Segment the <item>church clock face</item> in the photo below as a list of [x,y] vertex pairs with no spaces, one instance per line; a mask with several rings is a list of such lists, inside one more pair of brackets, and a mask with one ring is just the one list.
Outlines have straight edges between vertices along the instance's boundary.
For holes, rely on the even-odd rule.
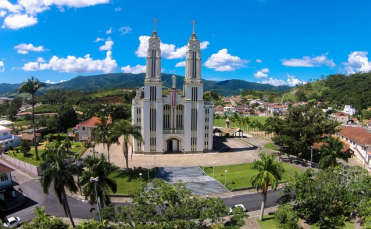
[[195,50],[197,49],[197,45],[194,44],[192,47],[194,51]]
[[153,48],[156,48],[157,46],[156,42],[155,44],[154,42],[152,45]]

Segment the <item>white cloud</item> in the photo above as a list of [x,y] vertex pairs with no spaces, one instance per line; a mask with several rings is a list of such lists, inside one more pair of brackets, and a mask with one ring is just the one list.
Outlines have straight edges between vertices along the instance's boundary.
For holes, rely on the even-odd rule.
[[67,80],[62,80],[59,82],[55,82],[50,80],[46,80],[45,83],[50,84],[54,84],[64,82]]
[[292,86],[292,87],[297,85],[298,84],[305,84],[306,82],[295,78],[293,75],[289,75],[287,72],[287,81],[277,79],[269,78],[268,80],[262,81],[262,84],[270,84],[274,86],[278,86],[287,85]]
[[258,70],[255,74],[254,72],[254,77],[256,78],[263,79],[261,78],[266,78],[268,77],[267,72],[268,74],[269,70],[268,68],[264,68],[260,70]]
[[357,72],[367,72],[371,71],[371,60],[370,62],[367,56],[368,52],[366,51],[353,51],[355,52],[351,52],[348,56],[348,62],[344,62],[342,63],[344,66],[344,70],[349,74],[353,74]]
[[37,58],[37,62],[42,63],[46,62],[45,61],[42,57],[38,57],[40,58]]
[[257,64],[258,63],[262,63],[262,60],[260,59],[256,59]]
[[133,29],[128,26],[124,26],[124,27],[119,28],[119,30],[121,33],[121,35],[127,34],[131,32],[132,30]]
[[0,72],[4,72],[5,70],[5,68],[1,68],[3,69],[0,69]]
[[324,53],[326,54],[321,54],[323,55],[313,57],[305,56],[302,59],[298,59],[292,58],[288,60],[286,59],[280,60],[282,61],[282,65],[293,67],[318,67],[324,65],[328,66],[329,67],[334,67],[335,65],[332,58],[331,60],[327,58],[328,53]]
[[35,17],[24,14],[14,14],[7,16],[4,20],[4,25],[2,26],[12,29],[19,29],[25,27],[33,26],[33,25],[37,24],[38,20]]
[[104,41],[104,39],[99,37],[98,36],[94,42],[97,42]]
[[[161,49],[161,54],[163,58],[168,59],[177,59],[184,58],[186,55],[187,50],[187,46],[185,45],[179,48],[176,48],[174,44],[170,44],[162,43],[162,41],[160,45]],[[140,36],[139,39],[140,43],[138,48],[135,52],[138,58],[139,57],[147,57],[148,44],[149,36]],[[202,41],[204,42],[200,42],[200,49],[206,49],[210,42],[206,41]]]
[[3,67],[4,66],[4,62],[2,61],[0,61],[0,67]]
[[178,63],[174,66],[177,67],[184,67],[185,65],[185,61],[182,61]]
[[105,44],[100,47],[99,48],[100,51],[108,51],[112,50],[112,47],[114,43],[111,39],[112,38],[107,38],[107,41],[106,39]]
[[0,13],[0,17],[4,17],[5,16],[7,12],[3,10],[1,10]]
[[240,68],[245,67],[245,64],[249,62],[249,61],[242,59],[241,58],[237,56],[233,56],[229,54],[227,49],[223,49],[218,52],[219,53],[213,54],[211,55],[203,65],[209,68],[213,68],[216,71],[233,71]]
[[121,7],[117,7],[116,6],[115,11],[121,11]]
[[17,53],[23,54],[27,54],[30,52],[28,51],[37,52],[41,52],[45,51],[45,50],[44,46],[39,46],[37,47],[32,45],[34,44],[27,44],[23,43],[21,44],[20,44],[14,47],[16,50],[17,48]]
[[112,27],[106,31],[106,34],[111,34],[112,32],[113,27],[112,29]]
[[91,72],[102,71],[105,73],[109,73],[114,71],[117,67],[116,60],[112,59],[112,52],[108,51],[105,59],[101,60],[93,60],[88,53],[84,58],[72,56],[68,56],[67,58],[58,58],[57,56],[53,56],[48,63],[29,62],[23,65],[22,69],[26,71],[31,71],[51,69],[55,71],[61,72],[74,73],[86,73]]
[[140,64],[137,65],[132,67],[129,65],[126,66],[121,68],[121,70],[125,73],[130,73],[137,74],[146,72],[146,66],[144,65],[138,65]]
[[8,0],[1,0],[0,3],[0,9],[4,9],[12,13],[19,13],[22,8],[20,5],[15,5],[11,4]]
[[105,4],[110,2],[110,0],[43,0],[44,4],[48,6],[52,5],[63,6],[79,8],[82,7],[93,6],[99,4]]

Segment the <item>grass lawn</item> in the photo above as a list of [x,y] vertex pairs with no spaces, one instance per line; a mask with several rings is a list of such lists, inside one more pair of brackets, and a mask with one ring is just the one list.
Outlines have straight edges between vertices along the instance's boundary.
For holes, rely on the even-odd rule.
[[[266,120],[269,117],[252,116],[248,116],[250,122],[254,121],[252,120],[257,120],[264,125]],[[224,127],[225,125],[225,119],[214,119],[214,126],[219,126]],[[235,124],[231,122],[230,123],[230,127],[237,127],[241,128],[243,126],[237,125],[239,124]],[[241,129],[245,129],[243,130],[246,131],[245,128],[246,130],[246,125]]]
[[268,143],[264,145],[264,147],[272,150],[279,150],[279,148],[272,143]]
[[264,215],[263,217],[263,221],[261,222],[259,221],[259,217],[256,218],[258,219],[256,219],[258,223],[261,228],[262,229],[277,229],[276,224],[274,220],[274,215]]
[[[225,170],[227,170],[227,183],[226,188],[229,190],[239,188],[251,187],[251,178],[259,172],[257,170],[251,169],[252,163],[235,165],[219,166],[215,166],[215,178],[224,185],[225,181]],[[297,172],[299,173],[303,173],[302,171],[290,165],[282,163],[285,169],[285,173],[283,175],[283,181],[292,176]],[[205,167],[205,171],[208,176],[213,176],[213,167]]]
[[[354,229],[354,225],[353,224],[349,222],[345,222],[345,225],[344,229]],[[312,225],[311,224],[310,229],[318,229],[320,228],[316,225]]]
[[[144,168],[143,167],[142,171],[138,171],[138,170],[126,172],[127,171],[121,170],[116,172],[112,172],[109,176],[109,178],[111,178],[115,180],[117,184],[117,192],[114,194],[133,194],[140,191],[142,182],[148,183],[149,182],[148,175],[148,170]],[[155,173],[154,169],[150,169],[150,178],[154,177]],[[142,173],[142,178],[140,178],[139,173]],[[109,193],[112,194],[114,193]]]
[[[26,157],[24,157],[23,153],[19,151],[19,153],[15,153],[16,151],[14,150],[10,152],[8,150],[8,154],[7,155],[14,158],[30,164],[37,166],[39,166],[42,161],[41,158],[39,159],[41,160],[37,161],[36,160],[35,150],[33,146],[31,146],[31,150],[27,153]],[[45,151],[39,148],[38,149],[38,153],[39,157],[41,157],[41,154]]]

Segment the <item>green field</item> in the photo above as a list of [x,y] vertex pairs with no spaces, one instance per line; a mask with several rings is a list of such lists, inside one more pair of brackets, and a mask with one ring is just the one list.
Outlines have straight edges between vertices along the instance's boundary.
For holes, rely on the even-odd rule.
[[[137,171],[131,171],[127,172],[123,170],[118,171],[116,172],[112,172],[109,176],[109,178],[111,178],[115,180],[117,184],[117,192],[114,194],[133,194],[140,191],[142,182],[149,183],[150,179],[148,179],[148,170],[143,168],[141,171],[135,170]],[[149,174],[151,179],[155,178],[154,177],[155,173],[154,169],[150,169],[150,173]],[[139,173],[142,173],[142,178],[140,178]],[[112,194],[114,193],[109,193]]]
[[[256,175],[258,171],[254,169],[250,169],[253,163],[246,164],[235,165],[219,166],[215,166],[215,177],[220,183],[224,185],[225,181],[225,170],[227,170],[227,182],[226,189],[230,190],[238,188],[244,188],[252,186],[251,182],[251,178]],[[283,181],[284,181],[295,174],[295,172],[300,173],[304,172],[290,165],[282,163],[285,169],[285,173],[283,175]],[[213,174],[213,167],[205,167],[205,173],[212,178]]]
[[[345,222],[345,225],[344,229],[354,229],[355,228],[353,224],[349,222]],[[315,225],[311,225],[310,228],[311,229],[319,229],[319,227]]]
[[272,150],[277,150],[275,151],[279,150],[279,147],[278,147],[272,143],[268,143],[264,145],[264,147]]
[[[268,119],[268,117],[252,116],[248,116],[250,122],[254,121],[252,120],[256,120],[258,121],[264,125],[266,120]],[[218,126],[225,127],[225,119],[214,119],[214,126]],[[244,126],[243,127],[237,124],[230,122],[230,127],[238,127],[246,131],[246,125]]]
[[259,221],[259,217],[256,218],[256,219],[258,223],[261,228],[262,229],[275,229],[277,228],[276,224],[274,220],[274,215],[264,215],[263,217],[263,221],[261,222]]
[[[39,166],[42,160],[41,161],[41,157],[39,161],[36,160],[35,150],[33,146],[31,146],[31,150],[27,153],[26,157],[24,156],[22,152],[16,153],[16,150],[10,151],[9,150],[7,156],[9,156],[24,162],[31,164],[35,166]],[[38,154],[40,158],[41,156],[41,154],[45,151],[38,148]]]

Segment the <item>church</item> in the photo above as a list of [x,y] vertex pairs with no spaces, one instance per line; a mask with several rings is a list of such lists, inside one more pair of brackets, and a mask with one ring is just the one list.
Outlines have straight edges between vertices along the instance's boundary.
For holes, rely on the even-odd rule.
[[144,90],[137,90],[136,95],[132,102],[132,123],[140,127],[145,143],[140,143],[133,139],[133,152],[140,154],[191,153],[201,153],[211,151],[213,147],[213,105],[212,101],[203,101],[203,85],[201,75],[201,59],[200,42],[196,36],[194,29],[195,22],[193,20],[193,32],[188,42],[185,65],[185,75],[182,93],[176,90],[176,77],[172,76],[172,88],[167,94],[163,95],[163,91],[161,77],[161,54],[160,39],[156,31],[156,24],[157,20],[155,19],[155,28],[149,40],[146,65],[146,74],[144,84]]

